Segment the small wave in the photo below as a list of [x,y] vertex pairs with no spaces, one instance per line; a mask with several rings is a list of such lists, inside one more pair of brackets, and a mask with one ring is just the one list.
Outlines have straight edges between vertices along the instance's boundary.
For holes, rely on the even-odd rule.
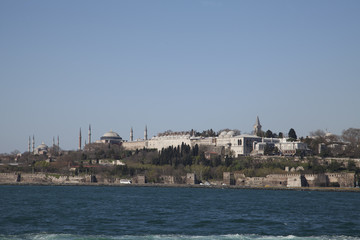
[[285,240],[289,239],[294,240],[360,240],[360,237],[342,236],[306,236],[308,237],[290,235],[286,236],[275,236],[248,234],[240,234],[218,235],[201,236],[181,235],[140,235],[136,236],[128,235],[121,236],[87,235],[58,234],[38,233],[40,234],[11,235],[0,235],[0,240],[66,240]]

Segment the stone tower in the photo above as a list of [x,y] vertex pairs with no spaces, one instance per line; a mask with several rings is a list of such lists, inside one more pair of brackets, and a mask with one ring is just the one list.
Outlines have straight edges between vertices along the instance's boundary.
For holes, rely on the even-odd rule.
[[133,140],[133,129],[131,126],[130,135],[130,142],[134,141]]
[[145,126],[144,135],[144,140],[147,140],[148,139],[147,130],[147,125]]
[[261,127],[262,127],[259,120],[259,117],[257,116],[256,122],[254,126],[254,135],[260,136],[261,134]]
[[78,150],[81,150],[82,138],[81,133],[81,129],[80,127],[79,134],[79,143]]
[[88,144],[91,144],[91,126],[89,123],[88,137]]

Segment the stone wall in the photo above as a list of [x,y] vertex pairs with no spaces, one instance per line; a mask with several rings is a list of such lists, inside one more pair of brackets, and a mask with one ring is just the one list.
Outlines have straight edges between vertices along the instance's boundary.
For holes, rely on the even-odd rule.
[[348,187],[354,187],[355,178],[355,174],[353,173],[327,173],[326,175],[328,179],[328,184],[329,186]]
[[223,172],[223,183],[227,185],[233,185],[232,180],[231,182],[231,178],[234,178],[234,174],[233,174],[230,172]]
[[132,179],[133,184],[134,183],[141,184],[145,184],[146,182],[146,177],[143,175],[138,175]]
[[[354,187],[355,177],[355,173],[337,173],[315,174],[271,174],[264,177],[246,177],[244,174],[238,173],[223,172],[223,182],[226,184],[242,186],[255,187],[263,187],[267,186],[274,187]],[[232,175],[234,178],[234,182],[231,181]]]
[[57,184],[76,183],[80,183],[91,182],[91,175],[77,176],[61,176],[57,174],[53,174],[37,173],[33,174],[29,173],[0,173],[0,182],[3,183],[17,183],[15,182],[24,183],[53,183]]
[[186,184],[188,184],[193,185],[197,183],[196,179],[196,175],[193,173],[187,173],[186,180]]
[[305,174],[304,176],[306,180],[305,186],[310,187],[324,187],[328,186],[327,182],[328,184],[327,178],[325,174]]
[[125,149],[130,150],[134,150],[139,149],[139,150],[147,147],[147,141],[135,141],[131,142],[123,142],[122,145]]
[[237,185],[244,186],[245,184],[246,179],[245,175],[241,173],[235,172],[234,175],[234,184]]
[[18,177],[18,173],[0,173],[0,182],[3,183],[15,183],[19,181]]
[[286,174],[270,174],[272,175],[267,175],[265,179],[264,180],[264,184],[265,186],[280,187],[287,187],[288,185],[288,180],[289,176]]
[[170,175],[161,175],[160,178],[161,183],[168,184],[175,184],[175,180],[174,176]]

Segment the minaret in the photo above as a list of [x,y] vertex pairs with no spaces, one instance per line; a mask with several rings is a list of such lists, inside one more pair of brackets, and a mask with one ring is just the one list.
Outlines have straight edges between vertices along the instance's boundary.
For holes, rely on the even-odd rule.
[[91,126],[89,123],[88,137],[88,144],[92,143],[91,142]]
[[30,154],[31,146],[31,138],[29,135],[28,146],[28,151]]
[[256,122],[254,126],[254,135],[260,136],[261,132],[261,127],[262,127],[259,120],[259,117],[257,116]]
[[57,137],[57,143],[58,151],[60,151],[59,142],[59,134]]
[[130,142],[134,141],[133,140],[133,129],[131,126],[130,135]]
[[55,145],[55,137],[53,137],[52,146],[54,149]]
[[35,151],[35,139],[33,134],[32,148],[34,154]]
[[144,140],[147,140],[148,139],[147,130],[147,125],[145,126],[144,135]]
[[80,127],[79,136],[79,143],[78,150],[81,150],[82,137],[81,134],[81,129]]

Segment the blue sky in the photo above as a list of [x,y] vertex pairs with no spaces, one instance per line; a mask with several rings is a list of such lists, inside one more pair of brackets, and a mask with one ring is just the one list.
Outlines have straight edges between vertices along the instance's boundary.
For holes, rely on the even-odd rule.
[[350,127],[360,128],[359,94],[360,86],[360,1],[320,1],[219,1],[213,0],[185,1],[96,1],[86,0],[69,1],[25,1],[1,0],[0,5],[0,109],[1,113],[0,136],[0,152],[26,151],[28,137],[35,134],[36,146],[43,141],[51,146],[53,136],[60,135],[60,146],[64,149],[77,149],[79,127],[83,128],[83,136],[87,134],[88,123],[92,125],[94,141],[111,129],[117,132],[125,139],[129,139],[130,126],[134,128],[134,138],[142,138],[146,123],[150,137],[169,129],[176,131],[195,129],[199,131],[211,128],[217,131],[224,128],[235,128],[249,134],[258,114],[264,130],[288,132],[293,127],[299,136],[307,136],[311,130],[323,129],[338,134]]

